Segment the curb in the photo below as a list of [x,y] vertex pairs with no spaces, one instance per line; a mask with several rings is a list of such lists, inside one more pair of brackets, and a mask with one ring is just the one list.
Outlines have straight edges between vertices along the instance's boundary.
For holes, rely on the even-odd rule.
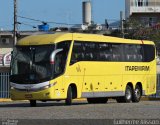
[[160,101],[160,98],[149,98],[149,101]]
[[13,100],[6,98],[0,98],[0,102],[11,102]]
[[149,98],[150,97],[141,97],[140,101],[150,101]]
[[156,101],[160,100],[160,98],[150,97],[143,97],[142,96],[141,101]]
[[88,99],[84,98],[80,98],[76,99],[72,99],[75,101],[86,101]]

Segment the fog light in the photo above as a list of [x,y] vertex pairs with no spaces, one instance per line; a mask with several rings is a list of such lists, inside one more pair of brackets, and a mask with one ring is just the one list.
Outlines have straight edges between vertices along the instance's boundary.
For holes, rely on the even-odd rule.
[[11,99],[12,98],[14,98],[16,97],[12,94],[10,94]]
[[16,88],[12,87],[9,89],[13,90]]

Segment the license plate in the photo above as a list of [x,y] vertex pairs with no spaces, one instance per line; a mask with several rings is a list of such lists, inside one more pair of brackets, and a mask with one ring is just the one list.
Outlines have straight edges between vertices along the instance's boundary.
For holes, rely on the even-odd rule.
[[33,97],[32,94],[25,94],[25,98],[28,99],[32,98]]

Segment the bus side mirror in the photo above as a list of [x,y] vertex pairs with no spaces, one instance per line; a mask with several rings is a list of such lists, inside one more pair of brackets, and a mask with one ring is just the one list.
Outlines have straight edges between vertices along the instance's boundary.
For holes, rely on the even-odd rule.
[[62,49],[58,49],[56,50],[55,50],[51,53],[50,58],[50,62],[52,70],[52,77],[54,77],[54,73],[55,65],[54,66],[55,62],[55,58],[56,54],[64,50]]
[[55,60],[55,58],[56,54],[64,50],[62,49],[58,49],[56,50],[51,53],[50,60],[50,64],[54,64]]

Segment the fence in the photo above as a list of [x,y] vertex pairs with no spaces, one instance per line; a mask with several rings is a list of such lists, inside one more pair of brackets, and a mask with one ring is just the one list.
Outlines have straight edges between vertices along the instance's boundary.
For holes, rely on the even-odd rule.
[[0,98],[9,98],[10,96],[9,91],[10,87],[9,82],[9,75],[11,74],[7,73],[1,73],[0,71]]
[[160,98],[160,74],[157,74],[157,87],[156,94],[150,96],[150,98]]
[[156,97],[159,98],[160,98],[160,74],[158,74],[157,77],[157,90]]

